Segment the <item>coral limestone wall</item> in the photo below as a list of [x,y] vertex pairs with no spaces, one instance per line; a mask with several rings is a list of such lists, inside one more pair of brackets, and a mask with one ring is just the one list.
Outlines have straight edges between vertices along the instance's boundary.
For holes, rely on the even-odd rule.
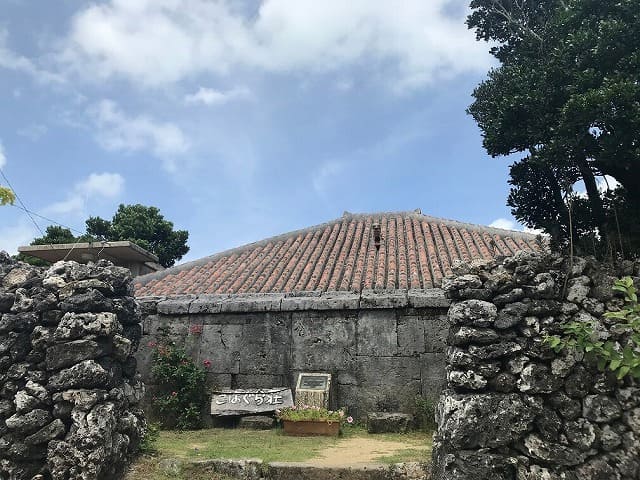
[[622,300],[615,297],[612,288],[616,275],[638,276],[638,264],[626,263],[617,269],[607,268],[585,259],[564,260],[558,257],[519,254],[514,257],[489,263],[462,266],[457,277],[445,281],[443,286],[453,301],[448,313],[450,328],[447,355],[447,388],[441,397],[438,409],[439,430],[434,449],[434,478],[452,480],[502,479],[545,480],[640,479],[640,387],[631,379],[618,380],[609,372],[600,372],[594,364],[569,350],[556,355],[543,340],[544,335],[561,333],[561,325],[572,320],[592,321],[600,337],[624,343],[625,339],[613,332],[610,321],[602,317],[606,309],[618,309]]
[[139,299],[144,318],[144,340],[137,354],[139,369],[150,391],[154,388],[150,372],[151,345],[162,340],[164,335],[186,350],[201,365],[207,360],[211,362],[207,377],[208,385],[220,388],[262,388],[286,386],[294,388],[298,372],[324,372],[332,374],[332,388],[330,400],[332,407],[347,407],[354,418],[362,418],[370,411],[413,411],[417,394],[437,398],[444,382],[444,338],[446,334],[446,313],[449,303],[440,290],[421,291],[365,292],[361,293],[337,292],[310,295],[288,294],[266,294],[219,296],[207,295],[164,298],[148,297]]
[[128,270],[101,262],[96,265],[81,265],[74,262],[58,262],[47,270],[12,261],[4,252],[0,254],[0,478],[29,479],[41,473],[42,478],[87,480],[115,478],[124,465],[129,454],[137,448],[144,425],[143,412],[137,407],[145,388],[136,375],[136,361],[132,355],[141,336],[141,331]]

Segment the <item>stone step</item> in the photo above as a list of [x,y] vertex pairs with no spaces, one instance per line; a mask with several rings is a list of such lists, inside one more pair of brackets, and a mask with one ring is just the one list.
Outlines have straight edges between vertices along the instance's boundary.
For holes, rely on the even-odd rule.
[[396,464],[392,465],[378,464],[331,466],[320,466],[307,463],[279,462],[266,463],[259,459],[233,460],[219,459],[205,460],[184,464],[183,468],[190,473],[197,474],[217,473],[244,480],[428,480],[430,476],[430,465],[415,462]]

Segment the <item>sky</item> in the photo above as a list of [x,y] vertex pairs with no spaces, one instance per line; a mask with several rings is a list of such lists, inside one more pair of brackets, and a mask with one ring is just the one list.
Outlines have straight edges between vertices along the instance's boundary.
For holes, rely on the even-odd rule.
[[126,0],[33,2],[26,0],[0,0],[0,168],[23,204],[38,215],[31,218],[17,206],[0,207],[0,249],[13,254],[52,224],[46,218],[82,233],[89,215],[110,219],[120,203],[156,206],[177,228],[189,230],[189,250],[184,262],[257,240],[339,218],[345,211],[360,213],[421,209],[426,215],[520,230],[506,206],[509,159],[486,156],[478,127],[465,110],[472,101],[471,92],[494,64],[486,43],[478,42],[464,24],[469,0],[261,0]]

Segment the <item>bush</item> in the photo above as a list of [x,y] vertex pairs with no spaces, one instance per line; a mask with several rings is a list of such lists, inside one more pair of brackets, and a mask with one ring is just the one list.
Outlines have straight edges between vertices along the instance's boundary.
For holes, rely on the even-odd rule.
[[418,428],[424,431],[430,432],[436,430],[437,426],[435,419],[435,402],[429,398],[420,396],[416,396],[415,401],[415,416]]
[[160,391],[153,399],[153,404],[158,410],[161,416],[160,420],[164,428],[193,429],[201,428],[201,408],[206,399],[206,373],[204,369],[196,365],[183,349],[177,347],[172,343],[156,344],[151,345],[153,349],[151,374]]
[[145,431],[141,439],[139,449],[141,453],[146,454],[152,454],[157,452],[156,443],[159,437],[160,431],[160,423],[148,423]]

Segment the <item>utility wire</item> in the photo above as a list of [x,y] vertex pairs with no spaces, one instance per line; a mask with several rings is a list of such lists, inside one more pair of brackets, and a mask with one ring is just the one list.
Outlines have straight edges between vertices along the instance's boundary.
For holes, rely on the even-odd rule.
[[27,214],[31,220],[43,237],[45,236],[43,231],[33,217],[30,212],[26,207],[24,203],[21,198],[11,184],[9,180],[4,173],[0,167],[0,174],[3,178],[9,187],[13,192],[16,198],[22,206],[22,208]]
[[71,227],[39,214],[36,212],[29,210],[18,205],[13,204],[12,206],[19,209],[31,214],[36,217],[49,222],[68,229],[81,235],[83,235],[86,233]]
[[[22,210],[27,214],[42,236],[46,236],[44,232],[36,221],[34,215],[40,218],[58,225],[68,229],[79,233],[83,236],[83,233],[79,231],[36,213],[28,209],[7,177],[0,167],[0,174],[9,187],[13,192],[20,205],[13,205],[13,206]],[[63,259],[64,262],[69,256],[81,240],[81,236],[80,235],[72,247],[67,253]],[[51,244],[47,245],[52,249],[56,248]]]

